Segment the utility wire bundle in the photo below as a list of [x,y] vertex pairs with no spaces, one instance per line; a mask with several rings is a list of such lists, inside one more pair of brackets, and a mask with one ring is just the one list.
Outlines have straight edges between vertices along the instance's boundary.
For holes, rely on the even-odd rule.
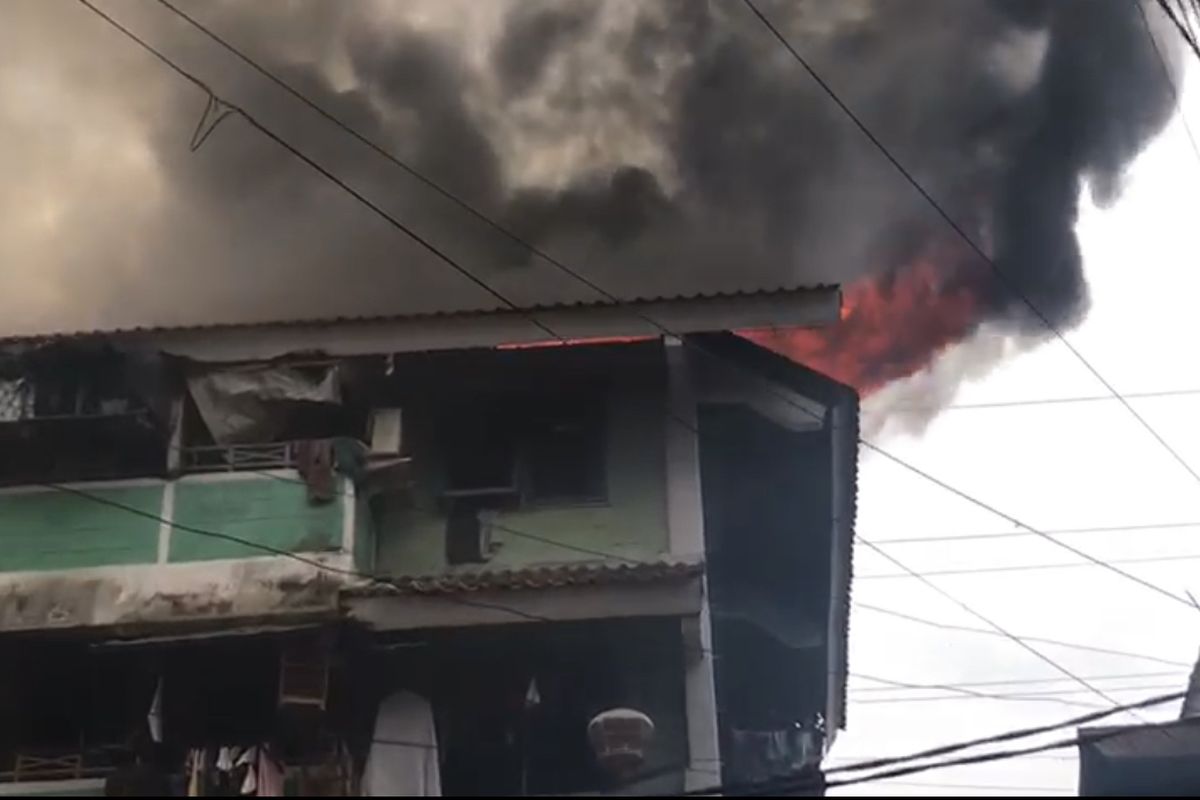
[[[753,783],[716,785],[684,793],[693,796],[732,794],[747,796],[769,796],[816,792],[825,788],[833,788],[906,776],[945,768],[1013,759],[1038,753],[1077,746],[1085,742],[1097,742],[1126,733],[1122,728],[1081,737],[1077,735],[1028,746],[961,755],[954,755],[965,751],[1073,728],[1118,714],[1156,706],[1182,699],[1185,692],[1175,692],[1041,726],[1013,730],[999,734],[937,747],[902,756],[868,760],[829,768],[823,775],[812,769]],[[1158,725],[1160,729],[1167,730],[1200,722],[1200,718],[1185,718]]]

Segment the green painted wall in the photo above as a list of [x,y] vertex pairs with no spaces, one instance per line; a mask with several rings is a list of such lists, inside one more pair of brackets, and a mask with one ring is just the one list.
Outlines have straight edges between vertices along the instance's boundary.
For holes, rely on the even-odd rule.
[[[669,550],[666,517],[664,389],[655,381],[615,383],[609,395],[607,423],[607,503],[586,506],[534,508],[505,512],[498,517],[499,524],[563,544],[635,559],[651,559]],[[597,560],[598,556],[497,530],[492,539],[501,545],[487,564],[447,565],[444,553],[444,516],[437,511],[437,502],[431,491],[419,487],[436,485],[437,457],[427,452],[416,457],[418,487],[409,498],[381,498],[376,501],[376,573],[390,576],[435,574],[446,571],[472,571],[520,567],[534,564]],[[421,420],[415,413],[406,420],[407,428],[419,436]]]
[[[339,482],[339,497],[333,502],[322,505],[309,505],[304,482],[293,479],[285,480],[260,475],[246,474],[225,480],[180,479],[175,486],[174,521],[199,528],[216,531],[256,543],[291,552],[312,552],[338,549],[341,544],[345,486]],[[173,562],[229,558],[261,557],[269,553],[236,543],[175,529],[170,537],[169,560]]]
[[355,496],[355,530],[353,556],[355,569],[366,574],[372,574],[375,568],[376,548],[375,528],[371,514],[369,501],[364,496]]
[[[156,560],[159,523],[118,508],[104,505],[90,499],[55,491],[31,491],[0,494],[0,571],[51,570],[122,564],[152,563]],[[102,486],[87,489],[91,494],[156,515],[160,514],[163,484],[115,488]]]
[[[63,492],[33,490],[0,494],[0,572],[60,570],[125,564],[148,564],[156,562],[160,523],[115,507]],[[304,484],[296,479],[285,480],[247,473],[220,480],[186,477],[175,482],[174,521],[288,551],[309,552],[339,549],[342,543],[344,494],[328,505],[309,505]],[[207,537],[176,528],[170,534],[169,560],[173,562],[264,556],[264,551],[224,540]],[[161,515],[164,483],[130,487],[85,487],[90,494],[155,515]],[[363,548],[371,548],[370,531],[359,528],[358,534],[364,538]],[[348,491],[344,483],[339,483],[339,493]]]

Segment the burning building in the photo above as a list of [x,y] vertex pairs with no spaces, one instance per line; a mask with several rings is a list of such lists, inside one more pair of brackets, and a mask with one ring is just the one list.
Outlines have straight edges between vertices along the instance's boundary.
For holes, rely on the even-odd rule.
[[[1080,190],[1113,197],[1126,163],[1171,114],[1173,99],[1139,5],[1118,0],[760,1],[765,12],[926,193],[923,197],[742,5],[728,1],[293,3],[286,15],[259,3],[102,3],[125,33],[83,4],[15,0],[0,31],[0,169],[0,297],[8,298],[0,373],[0,774],[27,790],[96,791],[290,794],[662,791],[812,772],[843,720],[859,395],[915,373],[986,324],[1014,337],[1074,323],[1088,306],[1073,225]],[[409,168],[365,149],[219,45],[226,40]],[[216,124],[223,102],[243,108],[308,162],[235,114]],[[130,35],[152,43],[177,70],[146,54]]]
[[[819,792],[819,763],[845,720],[849,597],[856,488],[858,401],[854,390],[727,332],[727,328],[813,327],[837,319],[837,289],[808,289],[506,312],[106,331],[0,341],[0,784],[23,794],[245,795],[670,793],[728,783],[809,776]],[[680,335],[663,337],[647,316]],[[565,338],[545,341],[544,326]]]

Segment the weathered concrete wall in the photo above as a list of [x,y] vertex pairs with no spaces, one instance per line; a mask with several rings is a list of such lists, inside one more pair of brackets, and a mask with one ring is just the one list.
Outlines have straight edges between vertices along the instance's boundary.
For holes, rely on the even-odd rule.
[[[187,476],[175,481],[141,481],[80,485],[78,489],[127,509],[51,489],[7,489],[0,493],[0,631],[97,626],[136,627],[152,623],[257,618],[287,613],[337,613],[337,589],[352,579],[356,502],[351,484],[339,481],[337,500],[323,505],[309,504],[305,485],[293,471]],[[255,544],[328,565],[327,570],[281,555],[272,555]],[[243,544],[209,534],[230,535],[251,544]],[[196,530],[173,527],[174,522]]]
[[[275,557],[183,564],[110,567],[52,572],[6,573],[0,576],[0,632],[99,626],[135,629],[158,623],[184,624],[237,619],[266,619],[276,615],[336,613],[338,588],[350,578],[284,557]],[[349,569],[350,558],[344,555],[312,557],[335,569]]]
[[380,499],[376,521],[376,573],[386,575],[422,575],[485,569],[511,569],[535,564],[597,560],[593,551],[636,560],[649,560],[669,552],[666,513],[665,428],[666,424],[665,389],[661,381],[632,379],[612,385],[608,401],[606,463],[607,501],[600,503],[572,506],[523,508],[498,514],[497,524],[530,535],[525,537],[499,528],[492,533],[498,548],[486,565],[448,565],[445,556],[445,516],[439,512],[437,499],[427,488],[435,481],[430,474],[438,469],[436,454],[417,455],[418,485],[410,497]]

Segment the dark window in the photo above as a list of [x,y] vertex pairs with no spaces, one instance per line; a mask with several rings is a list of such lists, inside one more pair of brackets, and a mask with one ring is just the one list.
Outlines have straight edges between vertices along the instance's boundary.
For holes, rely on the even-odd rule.
[[545,408],[530,421],[524,448],[526,494],[531,501],[543,503],[602,500],[605,496],[605,436],[602,407],[598,401],[568,401]]
[[498,408],[481,409],[476,407],[463,409],[450,416],[444,424],[444,441],[447,466],[447,489],[456,492],[488,490],[516,490],[515,460],[516,450],[514,427],[508,414]]
[[537,401],[527,398],[495,399],[469,407],[461,407],[443,417],[441,438],[446,462],[446,491],[453,496],[485,494],[533,503],[567,503],[597,501],[605,499],[605,437],[602,395]]
[[0,484],[19,484],[50,480],[98,480],[162,474],[166,467],[166,434],[162,410],[161,373],[157,365],[146,366],[107,352],[93,353],[51,348],[21,359],[0,359],[0,454]]

